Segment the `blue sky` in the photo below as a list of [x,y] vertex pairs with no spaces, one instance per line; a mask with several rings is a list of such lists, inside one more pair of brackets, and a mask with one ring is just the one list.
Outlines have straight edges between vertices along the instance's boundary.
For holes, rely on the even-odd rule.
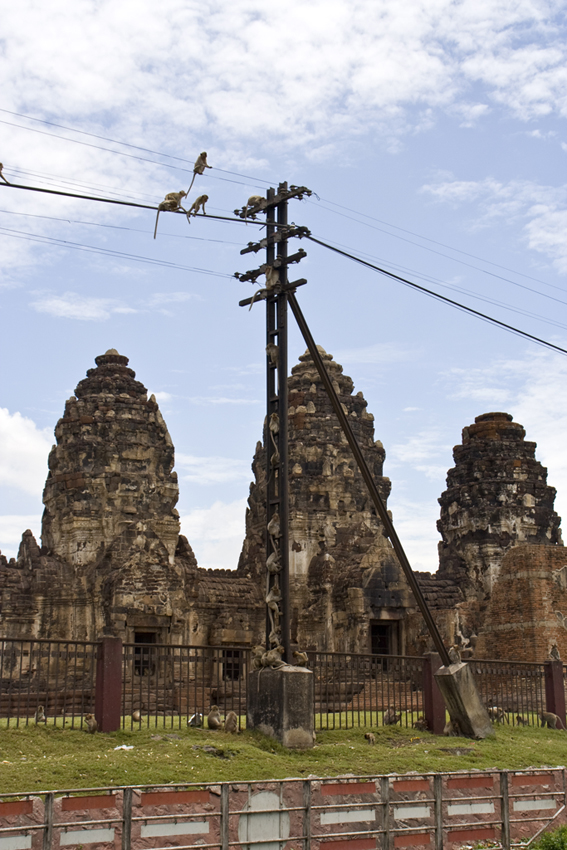
[[[567,74],[564,9],[560,3],[427,0],[267,4],[258,2],[124,2],[23,2],[3,13],[0,158],[9,181],[157,204],[170,191],[188,187],[195,155],[205,149],[214,168],[198,179],[193,192],[209,194],[208,212],[224,215],[281,180],[309,186],[321,198],[292,203],[289,217],[315,235],[562,347],[567,347],[567,129]],[[239,248],[254,237],[255,227],[163,215],[155,242],[153,213],[2,188],[0,198],[2,369],[0,408],[0,549],[13,556],[25,527],[38,533],[47,456],[65,401],[98,354],[116,347],[159,401],[176,447],[183,527],[202,567],[235,566],[243,534],[250,464],[263,419],[263,309],[243,310],[236,303],[254,290],[230,277],[255,265]],[[558,492],[557,510],[567,511],[566,359],[433,300],[310,243],[302,243],[308,255],[297,272],[310,282],[297,293],[316,340],[335,356],[365,396],[387,454],[385,472],[393,481],[389,505],[411,561],[419,569],[436,569],[438,503],[462,428],[487,410],[507,410],[525,426]],[[304,349],[295,330],[291,333],[292,363]],[[136,145],[152,154],[86,134]]]

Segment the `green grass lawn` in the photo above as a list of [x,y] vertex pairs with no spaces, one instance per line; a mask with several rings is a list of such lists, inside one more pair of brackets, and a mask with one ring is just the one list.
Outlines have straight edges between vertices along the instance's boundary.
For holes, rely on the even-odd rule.
[[[536,728],[497,726],[495,737],[481,741],[441,737],[395,727],[373,728],[377,744],[371,747],[364,739],[365,728],[319,732],[315,748],[307,751],[290,751],[252,731],[235,735],[198,729],[145,729],[90,735],[83,731],[51,726],[5,727],[5,721],[0,728],[0,792],[66,789],[100,786],[258,780],[272,778],[375,774],[497,768],[517,769],[567,764],[567,732]],[[122,744],[134,747],[130,750],[115,750]]]

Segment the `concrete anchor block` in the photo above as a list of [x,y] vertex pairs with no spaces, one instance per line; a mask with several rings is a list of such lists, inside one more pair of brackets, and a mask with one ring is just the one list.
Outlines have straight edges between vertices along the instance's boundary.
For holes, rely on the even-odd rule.
[[460,662],[446,666],[442,666],[434,674],[438,686],[442,694],[451,718],[458,723],[460,729],[464,736],[473,738],[482,739],[495,734],[494,730],[487,712],[481,701],[472,672],[468,664]]

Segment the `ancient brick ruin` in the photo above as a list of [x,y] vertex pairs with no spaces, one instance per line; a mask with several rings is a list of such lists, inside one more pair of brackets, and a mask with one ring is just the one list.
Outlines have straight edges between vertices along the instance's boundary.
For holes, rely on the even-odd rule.
[[[104,635],[120,636],[124,642],[248,646],[261,642],[264,630],[265,508],[266,454],[261,442],[256,445],[246,522],[246,535],[237,569],[205,570],[199,568],[189,543],[179,532],[178,489],[172,442],[157,404],[128,367],[128,359],[112,349],[96,361],[65,406],[64,414],[57,424],[45,490],[41,549],[29,530],[24,533],[17,561],[0,557],[0,637],[41,637],[94,640]],[[560,519],[553,509],[555,490],[547,484],[547,472],[535,458],[535,443],[526,441],[524,429],[505,413],[488,413],[466,428],[441,498],[439,572],[417,576],[445,639],[478,657],[490,657],[497,637],[501,657],[542,661],[554,645],[567,655],[567,563],[559,532]],[[422,654],[432,646],[390,544],[384,534],[308,352],[289,377],[290,564],[292,600],[292,641],[301,647],[330,651]],[[383,475],[384,447],[375,439],[373,418],[361,393],[353,394],[353,382],[329,354],[320,351],[385,501],[392,485]]]

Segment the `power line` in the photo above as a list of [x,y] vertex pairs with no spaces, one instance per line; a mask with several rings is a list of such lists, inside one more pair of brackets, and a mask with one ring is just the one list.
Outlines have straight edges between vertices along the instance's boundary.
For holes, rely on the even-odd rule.
[[[410,244],[471,268],[525,290],[562,304],[567,303],[552,296],[508,278],[454,257],[452,257],[427,246],[422,245],[404,237],[367,223],[368,222],[360,222],[350,216],[346,216],[341,213],[335,213],[337,214],[375,230]],[[564,288],[524,275],[523,276],[549,287],[565,292]],[[449,246],[444,246],[452,250],[467,254]],[[490,261],[480,258],[476,258],[483,262],[491,263]],[[369,218],[373,218],[362,213],[355,213]],[[418,234],[412,234],[423,239],[427,239],[427,237],[422,237]],[[523,274],[510,269],[514,273]],[[466,254],[469,256],[474,257],[475,255]],[[403,231],[405,232],[412,233],[411,231]],[[429,240],[428,241],[435,242],[435,240]],[[444,243],[434,243],[442,245]],[[380,221],[378,218],[373,220]],[[388,226],[395,227],[393,224]],[[396,228],[402,230],[404,228]]]
[[[341,205],[327,199],[321,198],[320,200],[363,217],[376,221],[387,226],[448,249],[512,273],[541,284],[565,292],[562,288],[554,285],[542,280],[510,268],[441,242],[414,232],[391,223],[350,208]],[[422,246],[409,240],[403,240],[429,251],[426,246]],[[396,234],[392,234],[379,228],[372,228],[397,238]],[[508,278],[500,278],[510,282]],[[458,262],[455,258],[448,257],[452,259]],[[350,218],[347,215],[342,217]],[[440,254],[442,257],[447,255]],[[478,267],[471,266],[473,269]]]
[[[151,153],[165,158],[169,158],[189,164],[194,164],[191,160],[129,143],[70,127],[46,120],[5,109],[0,108],[1,112],[61,129],[105,141],[142,151],[142,152]],[[270,181],[260,178],[242,174],[228,170],[213,167],[214,169],[226,174],[230,174],[265,183],[269,185],[276,181]],[[11,125],[25,129],[34,129],[23,127],[20,125]],[[72,138],[66,141],[73,142]],[[59,139],[65,137],[55,136]]]
[[567,350],[552,343],[535,336],[456,301],[433,291],[402,277],[322,241],[312,236],[305,236],[311,241],[389,277],[402,283],[429,296],[446,303],[460,310],[471,314],[483,320],[503,328],[510,332],[535,342],[541,345],[555,350],[563,354],[567,354]]
[[190,267],[168,261],[122,252],[112,249],[107,249],[55,238],[6,228],[0,226],[0,232],[12,238],[52,245],[92,253],[121,258],[182,271],[190,271],[223,278],[234,279],[232,275],[198,267]]

